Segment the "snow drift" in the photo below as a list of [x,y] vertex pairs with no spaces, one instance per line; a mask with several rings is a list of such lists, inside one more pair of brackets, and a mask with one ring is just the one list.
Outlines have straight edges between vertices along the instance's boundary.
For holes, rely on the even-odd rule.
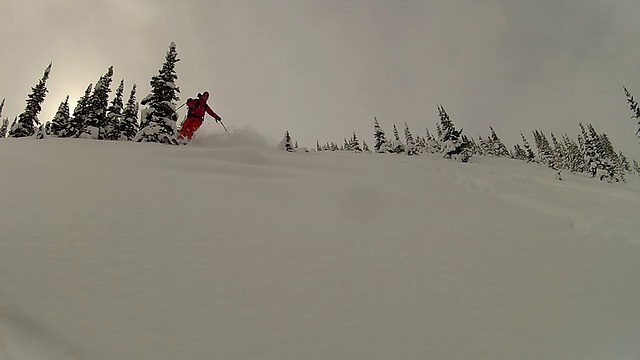
[[640,354],[640,240],[640,181],[632,177],[627,184],[606,184],[569,173],[559,182],[548,169],[511,160],[479,158],[477,163],[463,164],[430,156],[410,157],[386,154],[322,153],[289,153],[270,150],[261,135],[240,131],[226,135],[200,134],[189,147],[70,139],[7,139],[0,141],[0,233],[0,357],[8,359],[328,359],[636,359]]

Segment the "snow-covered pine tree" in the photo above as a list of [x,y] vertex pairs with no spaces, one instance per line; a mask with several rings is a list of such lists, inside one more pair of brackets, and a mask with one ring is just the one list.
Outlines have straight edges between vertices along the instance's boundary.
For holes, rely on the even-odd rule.
[[478,146],[480,155],[489,156],[493,156],[491,150],[492,152],[492,146],[491,148],[489,139],[485,139],[480,135],[478,135]]
[[121,120],[119,124],[119,129],[120,135],[119,140],[132,140],[135,136],[138,130],[138,118],[139,104],[136,99],[136,91],[137,87],[134,83],[128,100],[123,112]]
[[606,133],[599,134],[600,146],[603,152],[603,158],[605,158],[609,165],[609,172],[610,178],[617,182],[621,181],[625,181],[624,172],[619,156],[612,144]]
[[6,119],[2,120],[2,123],[0,127],[0,138],[4,138],[8,135],[7,134],[9,127],[9,120],[8,118],[4,118]]
[[633,168],[635,172],[639,175],[640,175],[640,164],[638,164],[637,160],[633,159]]
[[322,151],[322,147],[320,146],[319,141],[317,141],[316,146],[316,150],[317,152],[321,152]]
[[103,140],[107,139],[107,127],[108,123],[107,118],[108,98],[111,91],[110,87],[113,75],[113,65],[107,71],[97,82],[92,94],[89,99],[87,105],[87,113],[85,121],[83,123],[83,127],[79,137],[86,138]]
[[35,134],[37,126],[41,124],[38,119],[38,115],[40,112],[47,93],[46,83],[50,75],[52,64],[50,63],[44,72],[43,76],[35,87],[32,88],[32,92],[26,101],[26,106],[24,112],[19,115],[17,120],[12,126],[9,133],[10,137],[16,138],[32,136]]
[[351,150],[350,146],[350,142],[348,141],[346,137],[344,138],[343,139],[343,144],[341,148],[341,150],[345,151],[349,151]]
[[592,177],[596,177],[601,181],[605,180],[608,182],[619,181],[615,174],[615,170],[614,165],[607,154],[608,153],[607,144],[608,139],[604,136],[599,135],[591,124],[587,124],[587,131],[581,123],[580,125],[585,144],[586,161],[587,165],[587,170]]
[[426,135],[426,150],[431,153],[433,154],[440,153],[441,149],[441,146],[437,139],[432,135],[427,127],[425,127]]
[[523,142],[523,146],[525,151],[527,155],[527,162],[531,162],[535,160],[535,155],[531,149],[531,148],[527,140],[521,131],[521,137]]
[[141,127],[134,139],[136,142],[155,142],[167,144],[178,144],[176,137],[178,115],[176,111],[176,102],[180,100],[177,94],[181,92],[175,82],[177,78],[175,66],[178,61],[176,48],[176,44],[172,42],[166,55],[164,64],[158,75],[152,77],[150,82],[151,88],[151,93],[140,102],[143,105],[149,106],[143,110],[141,117]]
[[519,144],[515,144],[514,147],[514,149],[511,157],[514,159],[526,161],[527,160],[527,156],[526,152]]
[[120,130],[122,120],[123,116],[123,103],[124,83],[124,79],[122,79],[115,93],[110,105],[107,110],[106,115],[106,140],[119,140],[121,135]]
[[405,126],[404,130],[406,145],[406,151],[407,155],[411,156],[412,155],[417,155],[418,151],[417,150],[416,144],[413,137],[412,133],[411,133],[408,125],[406,121],[404,124]]
[[478,143],[474,138],[470,138],[469,141],[469,149],[472,155],[483,155],[483,151]]
[[425,139],[422,137],[418,135],[417,135],[415,139],[415,143],[416,151],[418,154],[422,154],[422,153],[426,152],[427,145]]
[[618,152],[618,156],[620,163],[620,168],[621,168],[623,172],[631,174],[632,172],[632,170],[631,165],[626,157],[621,151]]
[[365,152],[371,153],[371,151],[368,145],[365,140],[363,140],[363,144],[362,151]]
[[534,130],[533,135],[536,145],[538,149],[538,155],[537,157],[539,162],[549,167],[554,170],[561,170],[556,161],[556,158],[551,147],[551,145],[542,131]]
[[40,124],[35,130],[34,137],[37,139],[43,139],[47,137],[45,126],[45,124]]
[[590,175],[591,177],[595,177],[598,170],[598,163],[600,163],[597,158],[596,145],[597,139],[592,138],[591,134],[587,131],[582,123],[578,123],[581,129],[581,137],[583,144],[584,149],[585,169]]
[[389,145],[385,135],[385,132],[382,130],[376,117],[374,117],[374,141],[375,139],[374,148],[375,153],[384,153],[389,151]]
[[[9,121],[8,118],[5,118],[2,122],[0,126],[0,138],[5,138],[8,128]],[[1,118],[3,110],[3,108],[5,104],[5,100],[4,98],[0,104],[0,118]]]
[[636,119],[637,121],[637,128],[636,135],[639,139],[640,137],[640,108],[629,91],[624,86],[623,88],[632,113],[631,119]]
[[65,129],[61,130],[59,136],[62,137],[79,137],[82,131],[84,123],[86,119],[88,112],[88,103],[91,96],[92,88],[93,84],[89,84],[86,89],[84,94],[78,101],[72,115],[69,120]]
[[394,123],[393,128],[394,139],[391,142],[391,146],[389,152],[398,154],[400,153],[404,153],[405,151],[405,146],[400,139],[398,131],[396,126]]
[[491,135],[489,139],[489,151],[492,156],[501,157],[510,157],[510,153],[502,141],[497,135],[494,129],[490,126],[491,131]]
[[563,136],[564,150],[565,148],[564,158],[564,162],[569,170],[575,173],[584,172],[585,168],[584,157],[580,148],[578,144],[565,133]]
[[288,152],[293,152],[294,150],[291,137],[289,132],[287,130],[284,137],[278,145],[277,148]]
[[353,135],[350,140],[349,145],[350,151],[357,152],[362,152],[362,150],[360,146],[359,141],[357,137],[355,132],[353,132]]
[[563,145],[557,140],[556,136],[552,133],[550,135],[552,140],[553,148],[552,147],[553,153],[554,158],[555,156],[555,162],[561,170],[562,169],[568,169],[568,165],[566,163],[565,165],[566,152]]
[[455,158],[463,162],[467,162],[471,153],[468,150],[470,143],[465,138],[461,138],[462,129],[458,131],[456,130],[454,125],[446,111],[442,105],[438,105],[438,109],[440,118],[439,131],[441,135],[438,141],[442,144],[442,148],[441,152],[445,158]]
[[50,128],[49,135],[56,136],[60,136],[61,132],[66,129],[69,124],[70,117],[69,100],[68,94],[66,98],[63,102],[61,102],[51,122]]

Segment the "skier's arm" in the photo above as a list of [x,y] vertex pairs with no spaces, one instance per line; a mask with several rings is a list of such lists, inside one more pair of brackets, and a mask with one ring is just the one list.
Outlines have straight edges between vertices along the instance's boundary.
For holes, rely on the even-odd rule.
[[213,111],[208,105],[205,105],[205,109],[208,114],[218,121],[222,120],[221,119],[221,117],[214,112]]

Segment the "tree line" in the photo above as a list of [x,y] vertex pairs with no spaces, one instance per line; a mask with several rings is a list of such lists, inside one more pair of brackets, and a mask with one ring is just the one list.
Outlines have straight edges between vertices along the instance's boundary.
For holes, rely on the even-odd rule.
[[[634,173],[640,175],[640,166],[634,158],[631,164],[622,152],[615,149],[607,134],[597,132],[592,124],[579,123],[580,132],[575,140],[565,133],[560,139],[552,132],[548,136],[541,130],[532,131],[535,148],[535,152],[525,136],[521,131],[521,142],[515,145],[510,151],[496,133],[493,127],[489,127],[491,133],[484,137],[479,135],[477,139],[462,134],[462,129],[457,130],[443,106],[437,105],[440,121],[436,123],[436,131],[434,135],[426,126],[424,135],[414,136],[406,122],[404,124],[404,141],[400,135],[395,123],[393,126],[393,136],[388,139],[377,118],[374,117],[373,131],[374,145],[372,152],[366,142],[362,141],[362,148],[355,132],[340,145],[334,142],[328,142],[322,145],[317,140],[315,151],[346,151],[403,154],[410,156],[424,154],[440,154],[444,157],[466,162],[475,155],[510,158],[544,165],[557,172],[560,177],[562,171],[586,174],[601,181],[614,182],[625,181],[626,176]],[[633,119],[638,119],[638,130],[636,134],[640,139],[640,107],[625,88]],[[286,132],[283,150],[294,151],[297,146],[291,146],[290,134]]]
[[[46,84],[52,69],[51,62],[46,69],[42,77],[28,96],[24,111],[9,124],[9,119],[5,118],[0,126],[0,138],[9,137],[15,138],[32,137],[41,139],[48,135],[63,138],[82,138],[102,140],[113,140],[147,142],[156,142],[176,145],[177,122],[178,118],[176,104],[179,100],[178,94],[180,91],[175,82],[177,78],[174,65],[179,61],[177,57],[176,45],[172,41],[161,69],[150,81],[151,93],[139,103],[136,98],[137,85],[133,83],[126,105],[124,101],[125,82],[122,78],[113,98],[109,103],[109,96],[113,79],[113,65],[94,83],[88,85],[83,96],[79,99],[72,113],[70,111],[69,96],[61,102],[52,120],[45,123],[41,122],[38,117],[48,91]],[[0,118],[5,102],[4,98],[0,104]],[[148,106],[140,112],[140,104]]]

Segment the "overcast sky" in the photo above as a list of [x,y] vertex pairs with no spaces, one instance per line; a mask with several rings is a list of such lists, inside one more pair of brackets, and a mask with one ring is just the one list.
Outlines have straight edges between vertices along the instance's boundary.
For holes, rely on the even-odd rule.
[[287,129],[302,146],[315,146],[315,140],[340,142],[354,131],[371,144],[374,115],[388,133],[407,122],[415,134],[423,134],[426,125],[434,132],[438,105],[443,103],[455,124],[470,136],[489,135],[491,125],[511,148],[522,130],[532,142],[531,130],[538,128],[559,135],[565,132],[575,138],[579,131],[578,122],[593,123],[598,131],[607,132],[617,147],[640,161],[640,147],[621,86],[625,85],[640,98],[640,3],[636,0],[307,0],[108,0],[6,0],[0,3],[0,97],[8,100],[2,117],[14,117],[24,109],[25,99],[50,61],[54,63],[41,120],[50,120],[67,93],[71,97],[72,107],[90,82],[95,82],[112,64],[115,70],[113,90],[121,78],[125,78],[127,95],[132,83],[138,83],[140,99],[149,93],[149,79],[159,71],[170,42],[175,40],[180,60],[177,70],[183,100],[207,89],[211,94],[210,104],[232,128],[251,127],[276,144]]

